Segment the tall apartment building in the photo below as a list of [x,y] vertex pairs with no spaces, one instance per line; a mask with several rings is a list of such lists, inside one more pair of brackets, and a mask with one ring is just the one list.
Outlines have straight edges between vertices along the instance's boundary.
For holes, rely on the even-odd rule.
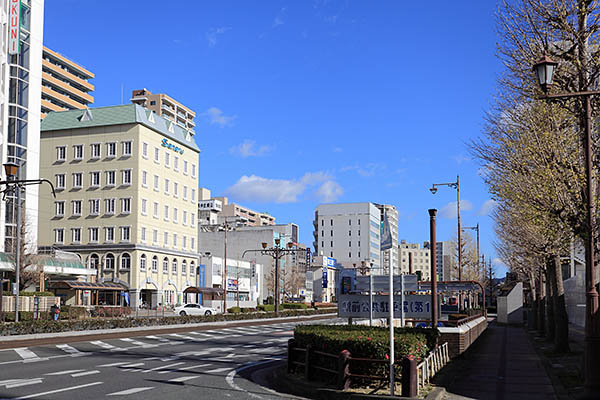
[[196,267],[198,263],[196,214],[198,209],[197,194],[198,181],[197,172],[199,149],[186,130],[149,110],[134,104],[128,105],[49,113],[43,121],[41,129],[41,146],[46,149],[41,158],[41,176],[54,182],[57,192],[54,200],[48,188],[43,187],[39,200],[40,207],[39,242],[41,247],[65,250],[78,253],[89,266],[98,269],[98,281],[119,283],[129,294],[130,304],[135,307],[141,300],[154,307],[157,303],[175,304],[182,301],[182,294],[188,288],[196,286]]
[[[2,65],[0,77],[0,149],[2,162],[15,162],[20,165],[18,176],[21,179],[35,179],[39,178],[41,92],[44,0],[3,0],[0,4],[2,18],[0,23],[2,27],[1,31],[0,61]],[[25,211],[25,222],[28,229],[25,242],[33,249],[37,243],[38,203],[39,185],[30,185],[25,188],[21,200],[21,204],[17,204],[14,193],[6,193],[5,201],[0,201],[0,220],[3,224],[0,228],[0,251],[12,251],[16,232],[16,206]]]
[[42,80],[41,117],[44,118],[46,114],[52,111],[61,111],[86,108],[95,101],[91,93],[94,89],[94,85],[88,81],[96,76],[85,68],[62,55],[46,47],[43,47],[42,72]]
[[458,278],[458,273],[455,261],[455,245],[450,241],[436,242],[436,255],[437,273],[440,280],[446,281],[457,280]]
[[389,273],[390,265],[393,269],[395,275],[400,273],[399,263],[398,238],[398,212],[395,206],[390,205],[374,204],[380,211],[380,217],[381,221],[384,221],[384,217],[387,216],[392,238],[392,248],[381,252],[382,268],[383,266],[384,273]]
[[205,225],[215,224],[213,221],[217,218],[217,223],[221,223],[226,219],[231,219],[231,217],[237,217],[241,224],[245,226],[256,226],[275,225],[275,218],[267,213],[255,211],[236,203],[229,202],[228,197],[211,197],[211,193],[209,189],[201,188],[199,190],[202,197],[200,199],[199,210],[202,214],[203,218],[199,223]]
[[401,265],[401,270],[402,274],[410,274],[409,263],[410,253],[412,256],[412,273],[415,274],[420,271],[422,280],[430,280],[431,274],[430,258],[431,256],[429,245],[427,241],[423,247],[418,243],[407,243],[406,241],[402,240],[399,246]]
[[323,204],[317,207],[313,223],[314,229],[313,233],[314,239],[313,246],[317,257],[321,255],[333,258],[346,269],[361,265],[361,260],[373,265],[372,274],[383,274],[380,249],[381,239],[380,235],[381,223],[381,212],[374,203],[364,202],[358,203]]
[[195,117],[195,112],[169,96],[165,94],[153,94],[145,88],[143,89],[132,91],[132,97],[130,100],[132,103],[140,105],[173,122],[194,135],[194,130],[195,124],[193,120]]

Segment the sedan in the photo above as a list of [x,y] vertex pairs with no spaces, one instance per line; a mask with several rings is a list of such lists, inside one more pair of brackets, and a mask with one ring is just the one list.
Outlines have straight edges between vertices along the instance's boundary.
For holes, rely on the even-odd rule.
[[216,314],[217,310],[213,308],[207,307],[197,304],[189,303],[191,304],[186,304],[175,308],[175,313],[181,316],[192,315],[204,315],[208,316],[209,315]]

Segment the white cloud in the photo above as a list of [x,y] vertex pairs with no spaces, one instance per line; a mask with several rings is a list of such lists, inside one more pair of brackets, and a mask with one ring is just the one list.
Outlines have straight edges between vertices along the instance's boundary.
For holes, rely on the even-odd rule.
[[307,189],[318,184],[322,184],[314,194],[320,199],[324,201],[333,201],[343,193],[343,189],[328,173],[322,172],[316,172],[314,173],[307,173],[299,179],[274,179],[266,178],[254,175],[248,176],[244,175],[233,185],[226,190],[226,194],[242,201],[283,203],[290,203],[299,201],[299,197],[307,191]]
[[333,152],[338,153],[344,152],[342,151],[344,150],[340,147],[334,147],[333,150]]
[[217,28],[211,28],[206,34],[206,39],[208,42],[209,47],[215,47],[218,41],[218,36],[223,34],[232,28],[228,27],[219,27]]
[[478,216],[485,216],[490,215],[490,213],[494,210],[497,205],[496,201],[492,199],[488,199],[490,200],[485,201],[477,213]]
[[354,171],[358,174],[363,177],[369,177],[373,176],[378,172],[385,169],[387,167],[383,164],[375,163],[368,163],[363,166],[356,164],[353,166],[345,166],[340,169],[341,172]]
[[472,158],[464,155],[464,154],[461,153],[453,157],[454,159],[459,165],[463,163],[464,162],[468,162],[472,160]]
[[286,10],[285,6],[284,8],[282,8],[278,14],[274,19],[273,23],[272,24],[272,28],[275,28],[279,26],[284,24],[284,22],[283,17]]
[[245,139],[243,142],[236,146],[230,148],[230,153],[239,155],[244,158],[254,156],[261,156],[273,150],[273,147],[268,145],[263,145],[257,146],[255,141]]
[[[443,207],[439,210],[438,215],[441,218],[449,219],[453,219],[457,217],[457,202],[450,202]],[[461,200],[461,215],[463,211],[469,211],[473,209],[473,206],[471,202],[467,200]]]
[[317,197],[321,202],[328,203],[336,201],[343,193],[342,187],[336,182],[332,180],[330,180],[323,183],[315,193]]
[[222,110],[215,107],[211,107],[206,111],[202,115],[207,117],[210,123],[221,127],[230,126],[232,125],[234,121],[237,117],[236,115],[230,116],[225,115]]

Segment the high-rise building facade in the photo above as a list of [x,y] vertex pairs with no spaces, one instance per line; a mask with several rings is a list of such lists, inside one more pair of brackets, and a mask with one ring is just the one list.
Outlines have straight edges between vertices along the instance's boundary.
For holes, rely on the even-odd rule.
[[85,68],[62,55],[46,47],[43,47],[42,71],[41,116],[43,119],[50,111],[61,111],[77,109],[84,109],[94,102],[94,97],[90,94],[94,89],[94,85],[89,82],[90,79],[94,78],[94,74]]
[[380,211],[380,217],[381,221],[384,221],[384,217],[387,216],[392,239],[392,248],[381,252],[382,268],[383,266],[384,273],[389,273],[390,265],[393,269],[393,274],[400,274],[399,261],[398,238],[398,212],[395,206],[390,205],[374,204]]
[[357,203],[322,204],[317,207],[313,223],[314,229],[313,233],[314,239],[313,246],[316,254],[334,258],[345,268],[359,267],[363,261],[372,266],[372,274],[383,274],[380,249],[381,239],[380,233],[381,227],[381,212],[374,203],[365,202]]
[[148,89],[141,89],[132,91],[131,103],[140,105],[173,122],[194,135],[194,130],[195,124],[193,120],[195,117],[195,112],[169,96],[165,94],[152,94]]
[[[15,161],[19,166],[18,179],[35,179],[39,178],[41,92],[44,0],[3,0],[0,4],[3,16],[2,21],[0,59],[2,66],[0,78],[0,130],[2,163]],[[37,242],[38,202],[38,185],[31,185],[26,187],[21,198],[21,204],[17,205],[15,193],[7,193],[4,201],[0,202],[0,220],[4,222],[0,230],[0,246],[3,251],[13,251],[13,246],[16,235],[16,206],[26,211],[23,218],[27,233],[25,238],[27,247],[34,250]]]
[[[431,276],[430,251],[427,242],[425,246],[421,247],[420,243],[407,243],[406,241],[402,240],[399,246],[401,265],[401,274],[408,274],[410,273],[415,274],[419,272],[422,280],[429,281]],[[412,266],[410,266],[411,259],[412,257]]]
[[50,247],[78,253],[89,267],[97,269],[99,282],[114,282],[123,286],[123,290],[129,293],[130,304],[135,307],[141,300],[153,307],[159,303],[174,304],[182,301],[182,295],[187,288],[196,286],[196,268],[198,264],[197,227],[198,147],[186,130],[138,105],[128,105],[49,113],[43,121],[41,143],[46,150],[41,156],[41,177],[55,182],[56,198],[44,187],[39,198],[40,206],[39,242],[41,247]]
[[436,255],[437,273],[439,277],[439,280],[447,281],[456,280],[458,279],[458,272],[456,267],[455,269],[455,260],[454,256],[455,252],[455,247],[453,242],[449,241],[442,241],[436,243]]

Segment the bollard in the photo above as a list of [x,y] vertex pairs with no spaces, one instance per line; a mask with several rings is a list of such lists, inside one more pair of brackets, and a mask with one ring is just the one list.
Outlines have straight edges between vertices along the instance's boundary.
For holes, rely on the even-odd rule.
[[287,372],[292,374],[295,370],[295,366],[293,362],[293,349],[295,346],[295,341],[293,338],[288,340],[287,362]]
[[350,387],[349,366],[350,359],[351,353],[347,350],[342,350],[338,356],[338,389],[346,390]]
[[310,364],[312,357],[312,351],[313,353],[312,345],[308,344],[306,348],[305,357],[305,379],[310,382],[311,377],[310,368]]
[[413,356],[403,358],[402,363],[402,375],[401,379],[402,385],[402,397],[416,397],[418,393],[417,380],[417,365],[416,360]]

